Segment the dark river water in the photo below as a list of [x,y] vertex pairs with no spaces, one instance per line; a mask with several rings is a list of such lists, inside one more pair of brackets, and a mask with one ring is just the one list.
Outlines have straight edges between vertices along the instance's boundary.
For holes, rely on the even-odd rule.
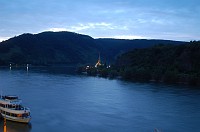
[[[7,121],[7,131],[10,132],[153,132],[156,128],[163,132],[200,132],[200,90],[190,87],[148,83],[134,83],[117,80],[112,80],[101,78],[73,74],[74,70],[72,69],[62,67],[58,68],[30,68],[27,73],[26,68],[12,68],[12,71],[7,68],[0,68],[0,89],[4,94],[17,95],[22,99],[24,106],[30,107],[32,118],[30,124],[24,124]],[[0,118],[0,131],[3,132],[3,120]]]

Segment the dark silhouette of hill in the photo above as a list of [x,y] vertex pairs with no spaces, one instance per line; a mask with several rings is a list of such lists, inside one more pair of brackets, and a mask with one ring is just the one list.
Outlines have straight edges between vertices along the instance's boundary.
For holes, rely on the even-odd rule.
[[193,85],[200,85],[200,41],[195,41],[180,45],[157,45],[153,47],[150,48],[138,49],[133,50],[122,55],[117,59],[117,65],[119,69],[118,69],[123,78],[131,80],[137,80],[150,81],[148,80],[162,81],[170,83],[179,83],[179,82],[192,84]]
[[183,42],[164,40],[130,40],[108,39],[94,39],[90,36],[69,32],[44,32],[37,34],[23,34],[0,43],[0,65],[7,65],[11,63],[22,65],[28,63],[34,65],[42,65],[65,64],[93,64],[97,61],[99,51],[101,54],[102,60],[110,62],[114,62],[117,56],[121,54],[136,48],[143,48],[152,46],[156,44],[162,43],[167,44],[182,44]]
[[10,62],[17,64],[25,64],[27,63],[35,65],[39,65],[60,64],[74,64],[83,63],[81,64],[87,63],[94,62],[96,61],[94,57],[95,56],[97,56],[98,52],[98,48],[95,43],[93,38],[90,37],[86,35],[82,35],[74,33],[68,32],[42,32],[44,33],[34,34],[36,35],[30,34],[23,34],[19,36],[10,39],[1,43],[0,46],[0,60],[1,64],[6,64]]
[[171,44],[176,45],[183,44],[185,43],[180,41],[162,40],[157,40],[151,39],[153,40],[141,39],[128,40],[122,39],[111,39],[99,38],[101,39],[96,39],[95,41],[98,46],[101,47],[101,52],[107,61],[112,61],[116,60],[117,57],[123,53],[130,51],[134,49],[137,49],[151,47],[155,45],[162,44]]

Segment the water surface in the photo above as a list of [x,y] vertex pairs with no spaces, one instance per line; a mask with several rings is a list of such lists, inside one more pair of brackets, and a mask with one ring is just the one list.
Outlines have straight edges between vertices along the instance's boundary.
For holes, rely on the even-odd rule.
[[[12,71],[7,68],[0,68],[0,90],[2,90],[4,94],[11,94],[18,95],[23,100],[23,104],[31,108],[32,121],[29,125],[7,121],[7,128],[9,132],[56,132],[70,131],[83,132],[83,131],[92,132],[153,132],[156,127],[163,132],[200,132],[200,90],[195,89],[185,86],[178,86],[159,84],[137,83],[133,83],[117,80],[112,80],[101,78],[73,74],[75,70],[67,68],[30,68],[28,73],[25,68],[12,68]],[[0,131],[3,131],[3,120],[0,120]]]

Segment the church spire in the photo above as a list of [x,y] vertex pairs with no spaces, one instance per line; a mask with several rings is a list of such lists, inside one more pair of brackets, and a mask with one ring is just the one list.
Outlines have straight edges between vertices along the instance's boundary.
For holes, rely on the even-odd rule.
[[100,51],[99,53],[99,57],[98,61],[100,62]]
[[99,55],[98,60],[95,66],[97,68],[99,66],[101,66],[100,53],[99,51]]

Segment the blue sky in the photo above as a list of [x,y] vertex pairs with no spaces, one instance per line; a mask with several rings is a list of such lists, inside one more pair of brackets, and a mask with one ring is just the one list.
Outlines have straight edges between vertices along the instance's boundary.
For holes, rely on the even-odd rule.
[[200,40],[200,0],[27,0],[0,0],[0,41],[25,33],[37,33],[45,31],[70,31],[89,35],[95,38],[103,37],[106,38],[114,38],[137,39],[164,39],[188,41],[193,40]]

